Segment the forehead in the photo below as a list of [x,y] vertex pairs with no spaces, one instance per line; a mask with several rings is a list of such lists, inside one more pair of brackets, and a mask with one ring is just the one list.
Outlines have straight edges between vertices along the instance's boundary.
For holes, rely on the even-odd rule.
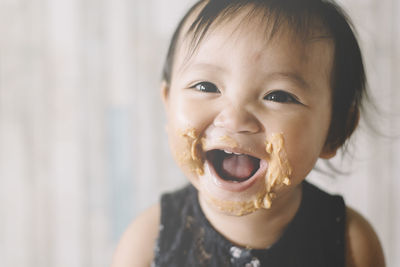
[[235,13],[230,16],[224,17],[218,17],[207,30],[202,38],[189,30],[190,26],[197,16],[196,12],[189,17],[182,31],[175,54],[175,65],[172,72],[181,71],[187,67],[194,59],[199,60],[199,58],[205,61],[212,61],[224,55],[226,60],[226,53],[218,53],[218,51],[229,51],[233,53],[244,50],[250,53],[243,55],[243,61],[264,61],[269,63],[263,55],[266,50],[273,48],[280,53],[279,58],[284,60],[299,61],[306,60],[310,53],[326,53],[333,56],[333,42],[325,30],[316,22],[311,28],[302,30],[292,27],[288,21],[282,20],[278,21],[275,17],[266,17],[264,13],[250,7],[246,7]]
[[322,21],[320,15],[310,11],[294,11],[289,8],[279,8],[272,6],[264,6],[260,4],[250,3],[242,5],[236,3],[228,6],[219,11],[215,14],[209,14],[205,12],[207,1],[204,2],[191,11],[185,20],[179,34],[178,44],[189,42],[193,51],[200,44],[203,38],[219,28],[224,27],[224,30],[233,33],[239,29],[249,28],[245,30],[256,31],[260,34],[259,38],[263,38],[266,40],[271,40],[281,32],[286,32],[294,39],[302,40],[304,43],[315,39],[328,38],[332,35]]

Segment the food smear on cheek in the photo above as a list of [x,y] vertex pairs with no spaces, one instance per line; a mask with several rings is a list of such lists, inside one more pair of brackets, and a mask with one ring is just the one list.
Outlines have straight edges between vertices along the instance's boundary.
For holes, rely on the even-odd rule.
[[267,209],[271,207],[272,201],[276,196],[275,190],[283,186],[289,186],[291,182],[290,181],[290,177],[292,173],[292,168],[288,160],[286,152],[284,149],[284,140],[283,135],[279,133],[280,134],[272,134],[270,138],[266,142],[266,151],[269,156],[268,165],[268,169],[267,174],[265,178],[266,188],[266,193],[262,201],[263,207]]
[[179,156],[181,163],[182,163],[188,166],[191,170],[199,175],[204,175],[204,162],[202,145],[203,141],[198,134],[194,128],[190,128],[183,131],[181,135],[185,139],[186,143],[186,152]]
[[276,191],[280,189],[283,186],[290,186],[290,177],[292,173],[292,168],[288,160],[286,152],[284,149],[284,140],[283,135],[279,133],[280,134],[272,134],[266,141],[266,147],[268,166],[268,170],[266,176],[265,175],[264,187],[259,190],[250,200],[242,201],[232,201],[217,199],[209,195],[205,198],[207,202],[222,212],[238,216],[240,216],[251,213],[262,208],[267,209],[271,208],[273,200],[276,196]]

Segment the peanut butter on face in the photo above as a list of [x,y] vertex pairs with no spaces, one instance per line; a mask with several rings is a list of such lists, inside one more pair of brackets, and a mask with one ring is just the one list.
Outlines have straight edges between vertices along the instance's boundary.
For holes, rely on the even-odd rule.
[[[290,177],[292,173],[292,169],[287,158],[286,152],[284,149],[284,143],[283,134],[273,134],[266,140],[265,147],[267,154],[268,169],[265,178],[264,186],[251,200],[243,201],[231,201],[213,198],[211,195],[206,196],[206,201],[221,211],[234,215],[240,216],[251,213],[262,208],[269,209],[276,195],[275,191],[281,187],[290,185]],[[200,137],[195,128],[189,128],[180,135],[186,140],[187,146],[187,151],[180,155],[180,161],[184,164],[190,167],[192,171],[199,175],[204,175],[204,168],[203,147],[206,139]],[[228,136],[221,136],[220,140],[225,142],[234,148],[238,145],[235,139]]]
[[253,200],[243,201],[229,201],[213,198],[211,195],[206,197],[207,202],[223,212],[238,216],[240,216],[251,213],[259,209],[263,208],[267,209],[271,208],[272,202],[276,197],[276,192],[274,191],[282,186],[286,186],[290,185],[290,177],[292,173],[292,169],[289,163],[286,152],[284,149],[284,142],[283,135],[279,133],[280,134],[272,134],[271,137],[266,140],[266,151],[268,155],[267,159],[268,163],[268,170],[265,179],[265,186],[254,196]]
[[203,152],[202,146],[202,142],[203,142],[194,128],[192,128],[184,131],[181,135],[182,137],[186,139],[188,147],[188,151],[190,151],[190,153],[184,153],[181,158],[182,158],[183,163],[187,164],[192,170],[192,171],[197,173],[199,175],[203,175],[204,173],[204,160],[202,150]]
[[286,152],[284,149],[284,142],[283,135],[279,133],[280,134],[272,134],[270,138],[266,142],[266,152],[269,154],[268,169],[266,177],[266,191],[267,193],[264,197],[263,202],[264,208],[271,208],[272,201],[275,197],[274,189],[278,188],[284,185],[290,185],[290,177],[292,173],[292,169],[288,160]]

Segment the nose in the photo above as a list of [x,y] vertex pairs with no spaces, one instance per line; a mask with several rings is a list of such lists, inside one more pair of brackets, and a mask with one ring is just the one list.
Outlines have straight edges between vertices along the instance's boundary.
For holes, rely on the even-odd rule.
[[233,105],[229,105],[221,111],[214,119],[214,126],[221,128],[225,128],[228,131],[232,133],[245,133],[249,134],[254,133],[258,133],[261,129],[261,124],[255,116],[255,115],[250,112],[243,107],[237,107]]

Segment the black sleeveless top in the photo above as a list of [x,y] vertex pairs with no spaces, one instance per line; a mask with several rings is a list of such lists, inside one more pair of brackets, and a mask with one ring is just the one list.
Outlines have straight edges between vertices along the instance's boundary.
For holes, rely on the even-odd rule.
[[214,229],[203,214],[198,201],[196,189],[191,184],[176,192],[163,195],[161,199],[161,215],[160,230],[155,251],[155,256],[152,266],[159,267],[194,267],[198,266],[211,267],[237,266],[244,267],[264,266],[273,267],[344,267],[345,209],[343,198],[339,196],[333,196],[320,190],[307,182],[303,182],[303,196],[299,209],[279,240],[270,247],[265,249],[248,249],[234,245]]

